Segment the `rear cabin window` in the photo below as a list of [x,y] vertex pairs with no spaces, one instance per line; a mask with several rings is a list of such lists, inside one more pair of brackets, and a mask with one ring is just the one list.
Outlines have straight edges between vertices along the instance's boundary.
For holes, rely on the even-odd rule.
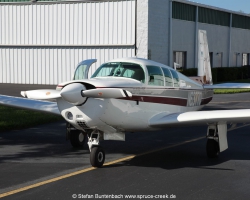
[[148,74],[149,78],[148,76],[148,85],[163,86],[164,86],[164,78],[160,67],[154,66],[147,66]]
[[165,86],[168,86],[173,87],[173,81],[172,76],[170,72],[167,68],[162,68],[163,72],[164,72],[165,80]]
[[178,75],[176,71],[170,69],[171,73],[173,77],[174,87],[179,87],[180,86],[179,79]]
[[105,77],[109,76],[116,77],[122,77],[131,78],[139,81],[143,83],[145,82],[145,75],[143,70],[141,66],[137,64],[131,63],[105,63],[99,68],[97,70],[92,76],[91,78],[98,77]]

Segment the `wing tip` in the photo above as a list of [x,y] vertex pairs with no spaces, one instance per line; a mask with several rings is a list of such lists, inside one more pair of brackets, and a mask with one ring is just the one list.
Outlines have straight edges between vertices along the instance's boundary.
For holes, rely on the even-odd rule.
[[26,91],[21,91],[21,95],[26,98],[27,98],[27,96]]

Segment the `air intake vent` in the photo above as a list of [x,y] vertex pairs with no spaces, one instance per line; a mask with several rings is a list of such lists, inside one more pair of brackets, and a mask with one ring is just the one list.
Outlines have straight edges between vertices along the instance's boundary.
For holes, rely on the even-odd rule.
[[81,127],[85,129],[89,129],[89,128],[84,121],[77,121],[77,124]]

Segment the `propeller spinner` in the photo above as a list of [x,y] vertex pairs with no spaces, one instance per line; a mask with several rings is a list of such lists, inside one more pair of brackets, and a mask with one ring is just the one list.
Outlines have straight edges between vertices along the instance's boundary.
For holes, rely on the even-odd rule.
[[87,97],[83,97],[80,92],[86,90],[86,87],[82,84],[78,83],[74,83],[66,86],[61,90],[61,97],[66,101],[74,105],[80,105],[84,103],[86,101]]

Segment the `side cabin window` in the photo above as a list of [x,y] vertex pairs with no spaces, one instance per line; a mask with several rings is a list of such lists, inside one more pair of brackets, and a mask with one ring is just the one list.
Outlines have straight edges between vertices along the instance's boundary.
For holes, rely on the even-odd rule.
[[131,63],[106,63],[96,70],[96,71],[92,76],[91,78],[98,77],[105,77],[109,76],[116,77],[122,77],[131,78],[139,81],[143,83],[145,82],[145,74],[141,66],[137,64]]
[[148,74],[149,78],[148,76],[148,85],[164,86],[164,78],[160,67],[154,66],[147,66]]
[[171,69],[170,70],[171,72],[173,77],[174,87],[179,87],[180,85],[179,77],[176,71]]
[[173,81],[171,73],[169,70],[170,69],[164,68],[162,68],[165,78],[165,86],[168,86],[173,87]]

